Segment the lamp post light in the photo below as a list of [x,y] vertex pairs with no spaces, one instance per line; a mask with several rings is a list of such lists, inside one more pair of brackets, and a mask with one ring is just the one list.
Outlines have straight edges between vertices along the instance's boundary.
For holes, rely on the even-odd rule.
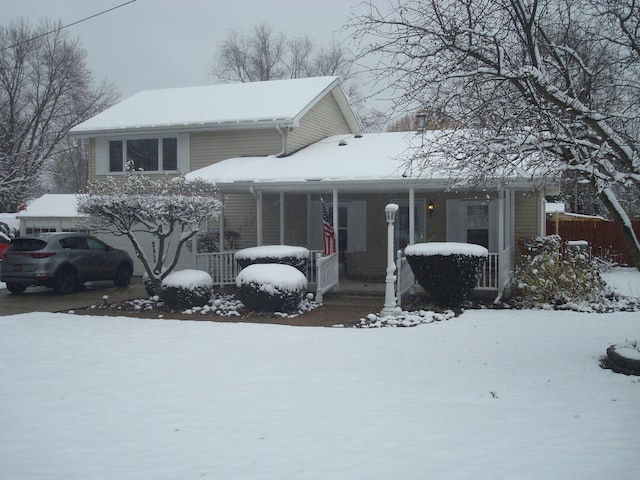
[[388,241],[387,259],[385,299],[384,306],[380,314],[382,317],[389,316],[393,316],[397,313],[396,310],[395,285],[396,277],[394,274],[396,267],[394,260],[393,250],[394,240],[394,221],[396,213],[400,207],[397,204],[391,203],[385,206],[385,213],[388,226]]

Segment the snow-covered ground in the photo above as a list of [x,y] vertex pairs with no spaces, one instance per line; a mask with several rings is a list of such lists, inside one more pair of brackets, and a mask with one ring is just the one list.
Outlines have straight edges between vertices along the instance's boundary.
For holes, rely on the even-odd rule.
[[[411,328],[362,329],[289,327],[285,326],[123,318],[41,313],[0,317],[0,479],[181,479],[210,478],[239,479],[425,479],[635,479],[639,472],[640,379],[601,369],[598,361],[609,345],[640,338],[640,312],[596,314],[546,310],[468,310],[460,316]],[[640,289],[634,279],[629,286]]]

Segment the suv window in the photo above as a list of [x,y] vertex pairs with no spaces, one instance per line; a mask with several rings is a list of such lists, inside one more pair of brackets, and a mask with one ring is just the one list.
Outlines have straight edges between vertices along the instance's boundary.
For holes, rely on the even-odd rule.
[[9,246],[7,250],[16,252],[26,252],[37,251],[42,249],[46,247],[47,243],[46,241],[39,239],[26,238],[22,239],[20,238],[15,238]]
[[88,248],[92,250],[106,251],[107,250],[107,246],[101,242],[91,238],[87,238],[86,240],[88,245]]
[[63,249],[88,249],[87,242],[85,238],[81,237],[67,237],[69,238],[59,239],[59,243]]

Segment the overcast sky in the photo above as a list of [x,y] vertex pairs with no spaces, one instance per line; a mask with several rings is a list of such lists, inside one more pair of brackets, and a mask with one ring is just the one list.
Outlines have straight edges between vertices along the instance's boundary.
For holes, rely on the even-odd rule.
[[[344,33],[339,31],[362,0],[137,0],[130,4],[68,28],[67,32],[73,38],[79,38],[88,55],[87,64],[97,80],[107,79],[115,82],[124,98],[142,90],[200,85],[214,82],[206,73],[213,62],[215,53],[232,29],[247,32],[258,23],[263,21],[277,32],[292,37],[306,34],[319,46],[331,44],[332,40],[344,41]],[[41,18],[60,20],[66,25],[125,3],[126,0],[0,0],[1,24],[6,27],[13,18],[26,17],[35,26]]]

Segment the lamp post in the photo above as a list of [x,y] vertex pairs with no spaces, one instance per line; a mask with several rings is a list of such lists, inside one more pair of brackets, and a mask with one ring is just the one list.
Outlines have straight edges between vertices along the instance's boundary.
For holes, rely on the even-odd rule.
[[388,241],[387,259],[385,299],[384,306],[380,314],[382,317],[389,316],[394,316],[396,312],[395,283],[396,277],[394,274],[396,267],[394,260],[393,248],[394,242],[394,221],[396,213],[399,208],[397,204],[391,203],[385,206],[385,213],[388,226]]

